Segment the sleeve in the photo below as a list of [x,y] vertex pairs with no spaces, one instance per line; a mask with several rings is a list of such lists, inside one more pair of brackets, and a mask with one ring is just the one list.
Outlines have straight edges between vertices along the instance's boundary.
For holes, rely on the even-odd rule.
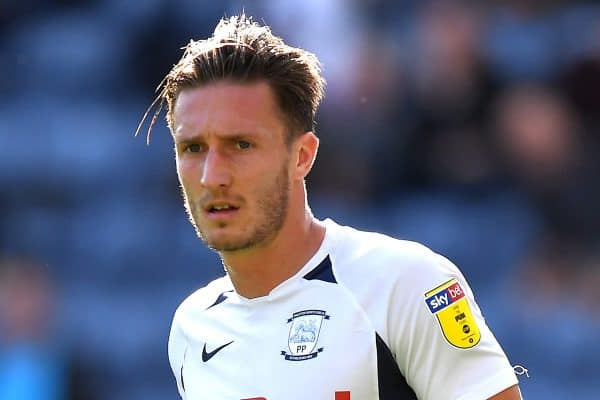
[[175,378],[179,394],[182,400],[186,400],[183,376],[183,372],[187,342],[183,331],[180,325],[180,320],[179,309],[173,319],[168,342],[168,355],[171,368]]
[[391,297],[388,319],[390,345],[400,369],[419,398],[423,400],[457,399],[462,400],[477,400],[486,399],[519,382],[503,350],[486,324],[469,286],[457,267],[445,258],[432,252],[419,260],[410,270],[410,279],[399,279]]

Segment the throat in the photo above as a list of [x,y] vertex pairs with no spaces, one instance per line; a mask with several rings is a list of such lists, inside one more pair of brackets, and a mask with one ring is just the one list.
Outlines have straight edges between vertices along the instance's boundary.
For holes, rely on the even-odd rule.
[[325,236],[325,227],[315,222],[314,227],[304,232],[297,240],[290,240],[291,236],[280,236],[264,247],[248,249],[240,252],[222,253],[221,258],[224,266],[238,294],[247,298],[254,298],[268,295],[273,289],[296,274],[318,251]]

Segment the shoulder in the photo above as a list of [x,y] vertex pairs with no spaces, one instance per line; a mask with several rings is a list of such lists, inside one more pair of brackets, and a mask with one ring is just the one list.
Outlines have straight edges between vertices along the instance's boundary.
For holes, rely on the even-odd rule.
[[179,305],[174,314],[168,340],[168,355],[170,366],[175,377],[180,395],[184,399],[184,390],[182,374],[182,370],[188,344],[188,334],[195,318],[217,302],[224,292],[228,291],[231,284],[227,277],[222,277],[211,282],[207,285],[197,290],[190,295]]
[[394,337],[408,337],[406,332],[399,332],[391,328],[396,322],[401,321],[395,328],[411,328],[420,320],[414,318],[419,314],[425,321],[429,318],[428,314],[427,299],[430,292],[446,284],[456,281],[460,286],[470,293],[470,289],[460,270],[449,260],[422,244],[412,241],[398,239],[380,233],[360,231],[350,227],[336,226],[336,240],[331,249],[332,268],[337,279],[354,297],[384,341],[390,345]]
[[370,276],[375,280],[383,279],[387,281],[395,280],[413,287],[420,282],[425,287],[437,282],[442,277],[459,275],[460,273],[457,267],[447,259],[424,245],[413,241],[399,239],[381,233],[357,230],[351,227],[336,225],[332,227],[335,232],[335,238],[331,256],[337,272],[341,277],[345,276],[349,279],[358,278],[364,283],[364,278]]
[[213,280],[205,286],[195,291],[185,298],[177,308],[175,312],[174,320],[178,320],[182,318],[193,316],[194,314],[202,312],[209,308],[217,302],[218,302],[223,293],[233,290],[231,283],[228,277],[224,276],[223,277]]
[[418,396],[424,399],[455,398],[486,398],[516,383],[513,371],[504,353],[486,324],[469,285],[460,271],[452,262],[423,245],[377,233],[359,231],[350,227],[336,226],[336,240],[331,252],[332,264],[340,281],[353,295],[368,317],[375,330],[392,353],[401,372]]

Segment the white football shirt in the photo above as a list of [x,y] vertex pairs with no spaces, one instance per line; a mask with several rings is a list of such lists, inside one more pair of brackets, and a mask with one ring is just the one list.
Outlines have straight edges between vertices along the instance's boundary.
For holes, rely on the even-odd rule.
[[267,296],[248,299],[237,294],[227,276],[217,279],[185,299],[175,312],[168,345],[169,358],[181,399],[239,400],[243,399],[268,400],[320,399],[324,400],[485,399],[517,383],[517,379],[502,349],[487,326],[470,289],[461,273],[450,261],[417,243],[399,240],[380,234],[360,231],[325,220],[326,234],[320,249],[296,274],[273,289]]

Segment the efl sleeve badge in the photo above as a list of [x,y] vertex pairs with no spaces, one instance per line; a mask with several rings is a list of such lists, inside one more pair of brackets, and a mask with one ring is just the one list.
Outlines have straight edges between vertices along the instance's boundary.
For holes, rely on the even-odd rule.
[[479,328],[469,306],[465,293],[456,279],[452,279],[425,294],[425,301],[431,313],[436,315],[444,336],[449,343],[459,348],[465,349],[470,348],[479,343],[481,336]]

